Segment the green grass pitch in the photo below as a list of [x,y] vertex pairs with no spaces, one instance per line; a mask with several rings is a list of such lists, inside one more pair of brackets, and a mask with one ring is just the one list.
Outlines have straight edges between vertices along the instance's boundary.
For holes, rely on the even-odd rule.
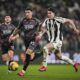
[[7,71],[7,67],[5,66],[0,65],[0,80],[80,80],[80,65],[79,67],[79,71],[78,72],[74,72],[74,70],[72,66],[70,65],[48,65],[48,70],[45,72],[39,72],[38,69],[40,66],[38,65],[30,65],[27,71],[25,76],[21,77],[20,77],[16,75],[18,71],[21,71],[22,67],[21,65],[18,70],[11,73],[8,73]]

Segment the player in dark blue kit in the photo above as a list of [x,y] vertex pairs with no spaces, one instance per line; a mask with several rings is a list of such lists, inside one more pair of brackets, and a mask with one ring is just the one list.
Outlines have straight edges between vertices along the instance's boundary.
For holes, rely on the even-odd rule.
[[[23,39],[24,43],[26,47],[26,52],[25,50],[26,56],[26,58],[24,63],[23,70],[17,74],[20,76],[24,76],[26,70],[30,62],[30,60],[34,58],[35,51],[36,45],[37,47],[36,38],[37,40],[36,36],[39,29],[40,23],[40,21],[32,16],[33,14],[33,12],[31,8],[26,8],[25,11],[25,17],[21,22],[19,26],[16,30],[15,33],[19,32],[20,35]],[[14,36],[13,34],[10,36]],[[9,39],[11,40],[12,38],[12,37]]]
[[[3,61],[7,61],[10,62],[12,60],[14,52],[13,51],[12,47],[11,47],[13,43],[11,42],[9,42],[9,37],[12,33],[15,28],[15,26],[11,23],[12,19],[10,16],[5,16],[4,21],[5,22],[0,25],[0,39],[1,45],[2,55],[2,59]],[[14,38],[13,36],[14,39],[16,39],[17,34]]]

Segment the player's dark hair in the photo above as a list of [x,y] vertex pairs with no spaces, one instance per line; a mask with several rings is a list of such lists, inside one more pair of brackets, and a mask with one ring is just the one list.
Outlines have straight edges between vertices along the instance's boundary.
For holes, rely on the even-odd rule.
[[6,15],[5,17],[4,15],[4,19],[6,16],[12,17],[10,15]]
[[3,16],[5,17],[4,18],[7,16],[11,16],[10,17],[12,16],[7,14]]
[[26,11],[27,10],[33,11],[34,10],[30,7],[28,7],[24,10]]
[[6,16],[10,16],[10,18],[12,18],[11,15],[6,14],[6,15],[3,16],[3,22]]
[[53,7],[49,7],[47,10],[47,11],[51,11],[55,13],[56,13],[56,11]]

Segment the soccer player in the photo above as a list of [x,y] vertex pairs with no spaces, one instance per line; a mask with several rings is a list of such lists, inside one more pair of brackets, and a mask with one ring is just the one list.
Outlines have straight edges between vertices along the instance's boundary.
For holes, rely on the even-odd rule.
[[[23,70],[17,74],[20,76],[24,76],[27,68],[28,68],[28,66],[30,62],[30,60],[34,58],[35,49],[36,47],[36,43],[35,42],[36,38],[35,38],[37,34],[35,33],[37,33],[39,28],[40,22],[38,19],[33,17],[33,12],[32,8],[29,7],[25,9],[25,17],[21,22],[18,28],[15,32],[16,33],[18,33],[18,30],[20,34],[23,39],[24,43],[26,48],[25,55],[26,58],[24,63]],[[14,36],[13,34],[10,36]],[[12,38],[12,37],[9,39],[11,40]]]
[[[15,28],[15,26],[11,23],[12,19],[9,15],[8,15],[4,17],[4,24],[3,22],[0,26],[0,39],[1,43],[0,46],[1,44],[2,56],[2,60],[4,61],[8,61],[8,63],[12,60],[14,52],[13,51],[12,47],[11,47],[13,43],[11,42],[9,42],[9,37]],[[15,40],[16,37],[17,36],[13,37]],[[8,69],[9,69],[9,68],[8,67]]]
[[47,16],[48,16],[43,23],[42,26],[43,30],[42,28],[42,35],[41,35],[42,37],[43,33],[47,32],[48,36],[49,43],[48,44],[44,46],[43,51],[43,63],[40,69],[38,70],[41,71],[46,71],[47,69],[47,61],[48,55],[50,51],[54,50],[54,53],[58,59],[63,60],[73,65],[74,68],[77,73],[78,69],[77,64],[72,61],[71,59],[66,56],[62,55],[61,50],[61,49],[63,38],[62,26],[63,27],[62,25],[66,23],[70,24],[71,25],[70,28],[72,28],[76,34],[79,34],[80,33],[78,29],[77,30],[72,20],[70,19],[60,17],[56,17],[55,12],[56,11],[52,8],[48,8],[47,11]]

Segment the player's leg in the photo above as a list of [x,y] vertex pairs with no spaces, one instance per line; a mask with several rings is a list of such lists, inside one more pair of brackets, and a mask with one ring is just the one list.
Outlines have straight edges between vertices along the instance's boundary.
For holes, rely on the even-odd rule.
[[2,59],[5,63],[8,59],[8,54],[7,53],[3,53],[2,55]]
[[7,48],[5,44],[7,43],[5,43],[1,45],[2,56],[2,60],[6,62],[8,59],[9,61],[8,52],[8,46]]
[[33,41],[33,43],[31,42],[27,50],[26,51],[26,56],[23,68],[23,70],[17,74],[20,76],[24,76],[27,69],[30,63],[30,60],[34,58],[35,53],[34,52],[34,48],[36,47],[36,43],[35,45]]
[[[6,62],[7,62],[8,67],[8,71],[10,71],[9,66],[10,60],[11,62],[12,55],[10,55],[11,51],[10,50],[8,54],[8,46],[4,45],[1,46],[2,54],[2,60]],[[12,52],[12,54],[13,54],[13,53]]]
[[8,64],[8,72],[11,72],[10,67],[9,69],[10,64],[13,60],[14,51],[13,51],[12,47],[13,43],[10,43],[7,41],[5,46],[4,46],[6,49],[6,51],[8,55],[7,66]]
[[71,64],[71,66],[72,64],[76,72],[78,71],[78,65],[77,64],[72,61],[74,60],[72,60],[68,57],[63,55],[61,52],[62,51],[56,50],[55,49],[55,53],[58,59],[65,61]]
[[8,52],[9,60],[13,60],[14,51],[13,50],[9,50]]
[[60,50],[55,50],[55,52],[54,52],[57,58],[61,60],[65,61],[73,65],[74,65],[74,62],[68,57],[63,55]]
[[28,48],[26,52],[26,57],[25,62],[23,67],[23,71],[26,71],[30,63],[31,58],[34,58],[34,54],[33,50],[32,50]]
[[26,52],[25,58],[26,56],[24,64],[22,71],[17,74],[20,76],[24,76],[27,69],[30,63],[30,61],[33,53],[34,56],[34,54],[32,50],[28,48]]
[[31,42],[26,52],[26,56],[25,63],[23,67],[23,69],[25,72],[30,62],[30,60],[32,60],[33,59],[35,54],[34,50],[36,46],[37,46],[35,42]]
[[72,64],[73,66],[74,62],[66,56],[64,56],[61,52],[62,42],[58,43],[58,42],[54,43],[53,42],[54,48],[54,52],[58,59],[60,59],[66,61],[71,64]]
[[8,61],[7,59],[8,65],[8,72],[11,72],[10,68],[10,64],[13,60],[14,51],[12,50],[8,50]]
[[54,47],[52,43],[49,43],[43,47],[43,60],[41,68],[40,67],[39,71],[46,71],[47,69],[47,62],[49,51],[51,51]]

